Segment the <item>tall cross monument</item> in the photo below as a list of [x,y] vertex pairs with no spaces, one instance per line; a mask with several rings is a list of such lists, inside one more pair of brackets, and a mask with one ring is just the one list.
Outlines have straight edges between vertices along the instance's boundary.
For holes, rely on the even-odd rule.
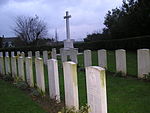
[[73,45],[73,39],[70,38],[70,31],[69,22],[69,18],[71,18],[71,14],[70,16],[68,11],[66,11],[66,16],[64,16],[64,19],[66,19],[66,35],[67,39],[65,40],[64,41],[64,48],[69,49],[70,48],[74,48]]
[[65,40],[64,41],[64,48],[61,48],[60,51],[62,63],[63,62],[67,61],[67,56],[70,56],[71,61],[75,62],[75,63],[79,62],[77,61],[78,49],[79,48],[74,48],[73,44],[74,40],[70,38],[70,33],[69,22],[69,18],[71,18],[71,14],[70,16],[68,11],[66,11],[66,16],[65,14],[64,19],[66,19],[66,35],[67,39]]

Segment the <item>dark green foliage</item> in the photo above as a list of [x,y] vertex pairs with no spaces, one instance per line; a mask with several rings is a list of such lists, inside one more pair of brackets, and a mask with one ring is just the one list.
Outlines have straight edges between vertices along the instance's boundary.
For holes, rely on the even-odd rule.
[[72,108],[64,107],[61,111],[61,113],[89,113],[90,109],[90,106],[86,105],[87,106],[83,106],[78,110],[76,110],[73,106]]
[[94,41],[112,39],[122,39],[139,36],[150,35],[150,13],[149,15],[150,9],[150,1],[148,0],[123,0],[122,6],[118,8],[115,8],[110,11],[106,14],[104,22],[105,28],[103,28],[103,32],[101,33],[93,33],[86,36],[88,37],[84,38],[85,43],[86,42],[89,42]]
[[30,95],[33,97],[37,97],[41,96],[40,92],[34,88],[31,88],[30,91],[31,91]]
[[16,82],[15,86],[18,88],[22,89],[23,90],[29,89],[28,88],[28,84],[26,82],[22,81],[17,81],[19,82]]
[[105,19],[104,23],[107,28],[105,30],[107,29],[108,34],[110,33],[113,39],[115,39],[131,37],[145,35],[149,35],[150,33],[149,31],[150,27],[150,14],[149,16],[150,8],[150,1],[146,0],[123,0],[123,3],[121,7],[113,9],[107,13]]
[[121,72],[117,72],[113,75],[119,77],[121,77],[125,75]]
[[13,76],[12,78],[11,74],[6,74],[8,75],[4,75],[3,78],[5,81],[14,81]]
[[138,37],[123,39],[118,39],[108,40],[104,40],[92,42],[79,43],[75,43],[75,47],[79,48],[79,51],[82,51],[86,49],[94,50],[103,49],[107,49],[112,50],[119,49],[134,50],[141,48],[150,48],[150,36],[140,36],[142,37]]
[[0,37],[0,48],[2,48],[2,37]]
[[27,56],[27,52],[30,51],[32,51],[33,52],[33,56],[35,51],[41,51],[41,52],[45,50],[50,51],[53,49],[51,48],[56,48],[58,54],[60,48],[64,47],[63,46],[61,43],[60,45],[54,46],[29,46],[19,47],[5,48],[1,48],[0,51],[4,52],[8,51],[10,55],[11,50],[12,51],[16,52],[15,53],[15,55],[17,55],[17,51],[19,51],[23,52],[21,51],[25,52],[26,57]]

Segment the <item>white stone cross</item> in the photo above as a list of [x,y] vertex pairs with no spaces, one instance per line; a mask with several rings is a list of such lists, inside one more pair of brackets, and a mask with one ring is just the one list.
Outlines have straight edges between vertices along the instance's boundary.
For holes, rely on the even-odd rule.
[[66,11],[66,16],[64,16],[64,19],[66,19],[66,32],[67,40],[70,40],[70,33],[69,22],[69,18],[71,18],[71,14],[70,16],[68,11]]

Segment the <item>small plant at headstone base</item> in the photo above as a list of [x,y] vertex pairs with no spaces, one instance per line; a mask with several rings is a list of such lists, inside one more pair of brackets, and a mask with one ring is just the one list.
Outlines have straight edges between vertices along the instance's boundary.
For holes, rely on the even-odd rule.
[[78,64],[77,67],[78,71],[81,72],[85,72],[85,68],[81,66]]
[[14,78],[10,75],[12,74],[6,74],[8,75],[4,75],[3,78],[5,81],[9,81],[10,82],[14,81]]
[[118,72],[117,72],[113,75],[119,77],[123,77],[124,75],[124,73],[120,71]]
[[15,76],[14,79],[14,84],[20,81],[22,81],[22,80],[19,76]]
[[46,96],[45,95],[45,91],[44,93],[37,85],[36,83],[35,86],[35,87],[38,92],[39,92],[42,97]]
[[41,96],[40,92],[36,89],[34,88],[30,88],[30,92],[32,92],[30,94],[32,98],[40,97]]
[[146,74],[144,74],[144,79],[150,81],[150,73]]
[[27,90],[29,86],[28,85],[25,81],[17,81],[15,84],[16,87],[22,89],[23,90]]
[[89,113],[90,111],[90,106],[86,105],[84,106],[80,106],[82,107],[78,110],[75,109],[75,107],[67,108],[69,107],[63,107],[61,111],[57,113]]
[[51,51],[48,51],[48,56],[51,56]]

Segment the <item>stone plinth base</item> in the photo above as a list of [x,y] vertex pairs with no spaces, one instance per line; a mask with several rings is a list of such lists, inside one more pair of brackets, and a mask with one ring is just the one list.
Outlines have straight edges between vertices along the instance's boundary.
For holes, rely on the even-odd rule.
[[64,48],[68,49],[69,48],[74,48],[73,45],[74,40],[72,39],[68,40],[64,40]]
[[62,62],[66,62],[68,60],[67,57],[68,55],[70,57],[71,61],[76,62],[74,63],[78,63],[77,58],[78,52],[78,48],[61,48],[60,51],[61,58]]

